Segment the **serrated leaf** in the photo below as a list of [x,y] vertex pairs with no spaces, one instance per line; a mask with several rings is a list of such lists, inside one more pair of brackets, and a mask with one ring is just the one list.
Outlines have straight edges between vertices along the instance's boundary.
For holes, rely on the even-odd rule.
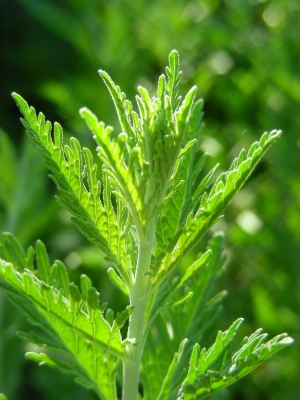
[[163,400],[168,398],[170,393],[174,390],[172,381],[173,379],[179,364],[180,364],[180,359],[182,355],[184,350],[184,346],[186,345],[188,339],[184,339],[186,340],[183,340],[179,347],[178,352],[175,353],[172,361],[169,368],[166,376],[163,381],[162,385],[161,390],[156,400]]
[[114,285],[115,286],[125,294],[128,295],[128,290],[124,284],[124,283],[121,279],[117,274],[113,268],[109,268],[107,272],[108,272],[109,277],[111,281]]
[[[214,300],[213,293],[214,283],[219,276],[224,260],[222,252],[224,244],[224,236],[219,233],[213,237],[206,252],[186,271],[181,274],[171,274],[159,287],[147,316],[147,327],[150,331],[145,346],[145,358],[147,362],[143,361],[146,371],[143,381],[146,387],[144,394],[146,400],[155,400],[158,395],[159,389],[172,361],[173,355],[178,349],[182,340],[188,338],[179,368],[182,372],[187,365],[195,342],[199,341],[202,345],[205,344],[207,330],[217,319],[221,309],[220,302],[224,294],[219,294],[219,299]],[[184,373],[180,378],[176,379],[176,385],[171,395],[165,399],[172,400],[177,399],[176,393],[185,377]],[[178,309],[171,306],[190,292],[195,294],[187,301],[182,303]],[[185,284],[188,289],[185,291]]]
[[[195,204],[194,195],[198,199],[200,193],[196,183],[205,161],[205,156],[199,163],[199,148],[202,139],[200,136],[201,131],[202,103],[198,101],[193,106],[185,133],[184,147],[179,155],[179,158],[176,164],[169,184],[168,193],[166,197],[163,209],[157,223],[156,237],[157,241],[154,253],[157,257],[158,253],[165,252],[169,248],[173,248],[180,234],[186,218],[193,208]],[[204,183],[204,188],[209,184],[209,178]],[[158,267],[154,264],[154,270]]]
[[[106,199],[106,204],[102,203],[100,199],[101,186],[97,178],[97,168],[93,161],[91,153],[88,149],[82,149],[77,139],[71,138],[70,145],[63,148],[63,132],[60,124],[54,123],[54,142],[51,136],[51,125],[41,112],[37,117],[33,108],[28,106],[23,98],[14,92],[13,96],[24,116],[23,123],[31,140],[38,146],[44,157],[45,161],[60,192],[58,199],[61,205],[71,212],[75,217],[74,222],[81,232],[104,252],[110,261],[114,263],[127,285],[131,285],[131,261],[128,254],[133,254],[130,248],[131,242],[127,235],[120,236],[117,228],[122,229],[117,222],[117,217],[110,210],[110,199]],[[85,174],[87,176],[88,188],[84,182]],[[121,243],[115,243],[119,239]],[[121,247],[122,251],[118,251]]]
[[140,116],[133,112],[131,103],[126,100],[126,96],[105,72],[99,71],[110,93],[117,111],[122,131],[118,136],[117,140],[111,138],[111,129],[105,128],[89,110],[82,109],[81,114],[92,132],[99,146],[98,151],[106,172],[111,179],[113,187],[130,211],[139,234],[143,235],[148,226],[152,226],[154,221],[157,217],[167,190],[169,180],[182,147],[183,137],[186,131],[186,125],[190,117],[190,112],[194,102],[195,88],[190,91],[182,102],[177,89],[181,75],[178,69],[179,61],[178,53],[174,50],[169,57],[170,66],[166,68],[166,76],[160,78],[156,98],[151,99],[146,89],[139,87],[139,96],[136,97]]
[[[110,325],[104,319],[99,312],[94,316],[94,320],[90,320],[86,314],[81,310],[77,310],[77,314],[70,308],[70,300],[59,294],[54,288],[47,285],[33,275],[26,271],[22,274],[15,270],[11,264],[1,261],[0,276],[21,293],[31,299],[35,305],[46,312],[54,326],[65,326],[84,338],[101,347],[107,349],[117,356],[123,357],[123,353],[120,340],[116,335],[112,337]],[[76,285],[69,284],[70,297],[77,303],[81,298],[80,294]],[[95,336],[95,330],[97,333]]]
[[226,332],[219,332],[215,342],[207,352],[204,348],[199,354],[200,349],[198,344],[195,345],[190,359],[190,363],[188,373],[179,390],[180,399],[185,400],[199,400],[233,383],[257,367],[262,361],[282,348],[292,343],[292,339],[285,334],[280,335],[265,343],[266,335],[261,333],[260,329],[249,338],[245,338],[242,342],[242,347],[232,355],[229,351],[224,352],[230,344],[242,320],[238,319]]
[[[281,131],[273,131],[268,134],[268,140],[262,140],[263,146],[256,149],[253,154],[253,159],[250,157],[245,160],[239,159],[235,169],[226,174],[222,174],[215,184],[205,202],[201,202],[200,206],[194,216],[186,222],[185,230],[181,234],[178,240],[166,254],[159,267],[159,271],[152,279],[152,283],[160,282],[188,253],[198,242],[206,231],[215,224],[218,219],[230,202],[235,194],[239,191],[254,168],[260,159],[270,146],[280,135]],[[221,181],[224,186],[224,191],[220,190],[217,193],[218,186]]]
[[[74,283],[68,283],[68,291],[66,286],[68,281],[64,265],[60,262],[55,261],[58,266],[57,273],[58,277],[62,275],[64,277],[58,279],[58,289],[62,288],[71,295],[62,296],[61,291],[36,277],[33,272],[25,268],[23,272],[16,270],[11,262],[1,261],[1,266],[0,273],[2,278],[13,287],[18,290],[20,295],[27,295],[34,304],[41,309],[46,311],[53,324],[61,324],[71,329],[97,345],[104,348],[109,348],[111,352],[122,357],[123,352],[119,335],[113,335],[110,325],[106,322],[99,311],[99,300],[95,302],[90,300],[91,296],[90,292],[96,289],[89,287],[90,281],[86,285],[86,294],[89,306],[96,310],[91,320],[85,312],[83,305],[75,312],[71,310],[71,302],[78,303],[82,303],[86,300]],[[43,275],[47,277],[52,269],[43,243],[39,241],[37,244],[37,255],[36,259],[38,271],[43,271]],[[9,261],[13,259],[14,249],[10,247],[6,239],[9,237],[13,238],[13,243],[18,244],[18,249],[22,248],[12,235],[4,235],[1,244]],[[22,257],[26,258],[25,251]],[[83,276],[82,281],[87,281]]]
[[[99,302],[99,295],[86,276],[81,278],[83,293],[81,294],[77,286],[69,283],[65,276],[66,272],[64,265],[60,262],[55,263],[57,276],[60,276],[57,289],[41,280],[31,271],[25,268],[23,272],[17,271],[11,263],[0,260],[0,285],[15,304],[28,314],[36,327],[35,334],[27,335],[23,334],[22,337],[38,345],[51,349],[54,353],[43,355],[30,355],[30,358],[40,363],[45,363],[73,373],[81,383],[85,382],[97,392],[101,398],[109,400],[116,398],[116,392],[114,379],[115,369],[115,356],[121,359],[125,357],[124,350],[119,331],[132,311],[131,306],[118,315],[116,320],[112,321],[113,327],[103,318]],[[49,277],[52,269],[49,260],[45,262],[46,250],[42,242],[37,242],[37,268],[44,276]],[[9,259],[13,259],[13,250],[10,246],[5,235],[0,246]],[[64,354],[65,361],[54,355],[58,352]],[[61,289],[67,292],[67,287],[70,294],[63,294]],[[13,243],[18,244],[15,238]],[[23,257],[27,256],[24,251]]]

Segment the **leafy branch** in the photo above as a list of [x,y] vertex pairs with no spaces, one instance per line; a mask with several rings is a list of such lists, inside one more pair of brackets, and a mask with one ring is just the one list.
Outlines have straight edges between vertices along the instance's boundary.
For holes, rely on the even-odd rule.
[[[268,341],[260,329],[245,339],[235,351],[231,349],[233,339],[242,321],[240,317],[226,332],[219,332],[213,345],[206,350],[207,338],[208,329],[217,321],[226,291],[214,294],[214,284],[224,270],[224,236],[220,233],[213,235],[205,252],[198,255],[188,268],[184,268],[182,263],[204,235],[220,218],[232,199],[244,184],[264,154],[280,135],[280,130],[266,133],[246,151],[242,150],[228,170],[215,179],[216,167],[204,175],[206,155],[201,153],[203,102],[195,100],[196,90],[194,86],[182,99],[178,90],[181,77],[178,53],[174,50],[170,55],[166,73],[159,77],[156,95],[152,99],[145,88],[139,86],[136,98],[137,110],[105,71],[98,71],[112,98],[122,131],[117,135],[86,108],[79,110],[94,137],[102,167],[100,183],[98,168],[89,149],[81,147],[77,139],[71,138],[69,145],[64,145],[62,127],[56,122],[53,128],[42,113],[38,114],[15,92],[13,96],[23,116],[22,121],[29,137],[40,150],[59,192],[58,203],[73,214],[71,219],[78,229],[104,253],[105,259],[114,265],[108,269],[109,278],[128,298],[129,305],[115,319],[112,311],[99,301],[99,294],[86,275],[82,275],[80,288],[69,281],[67,269],[61,261],[50,263],[45,246],[39,241],[25,252],[15,237],[8,233],[2,234],[0,244],[0,285],[12,301],[28,315],[35,331],[29,333],[19,333],[19,336],[43,348],[43,352],[28,353],[27,357],[41,364],[47,364],[73,374],[77,382],[93,390],[102,400],[117,400],[116,370],[121,362],[123,367],[122,400],[135,400],[142,397],[138,384],[143,385],[143,400],[198,400],[227,386],[251,371],[264,360],[293,341],[285,333]],[[128,322],[128,334],[122,338],[120,330]]]

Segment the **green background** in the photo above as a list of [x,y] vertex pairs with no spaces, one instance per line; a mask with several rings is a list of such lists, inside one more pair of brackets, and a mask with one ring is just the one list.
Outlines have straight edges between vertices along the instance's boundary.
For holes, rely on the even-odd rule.
[[[217,329],[226,329],[232,321],[241,316],[246,317],[241,334],[248,335],[260,326],[272,335],[287,331],[295,340],[295,344],[277,355],[243,380],[211,398],[234,400],[298,400],[300,396],[299,374],[300,356],[300,276],[299,272],[300,234],[300,181],[299,176],[300,154],[300,0],[152,0],[109,0],[0,0],[0,71],[1,75],[0,140],[0,230],[13,232],[25,247],[39,238],[46,243],[51,259],[60,258],[69,266],[71,278],[77,282],[81,273],[89,274],[100,291],[102,301],[107,301],[116,312],[124,307],[124,299],[108,282],[105,266],[96,249],[87,243],[70,223],[68,214],[60,209],[53,198],[56,189],[49,180],[40,156],[25,137],[19,118],[19,112],[10,96],[11,91],[18,92],[39,111],[43,111],[48,119],[59,121],[64,127],[66,136],[75,136],[86,146],[94,147],[93,141],[77,111],[81,106],[88,106],[103,121],[117,127],[115,112],[108,94],[97,73],[98,68],[105,69],[133,101],[137,85],[144,85],[153,95],[158,76],[163,72],[169,52],[174,48],[179,51],[183,73],[182,93],[196,83],[199,95],[205,99],[205,121],[203,150],[211,155],[208,167],[220,162],[219,171],[225,170],[242,147],[247,147],[266,130],[283,129],[283,136],[269,152],[225,214],[225,219],[215,228],[226,230],[227,271],[218,284],[219,288],[229,290]],[[45,367],[41,368],[23,359],[30,346],[16,337],[14,332],[27,327],[26,319],[0,294],[0,391],[6,394],[9,400],[46,399],[94,399],[93,394],[74,384],[71,378]]]

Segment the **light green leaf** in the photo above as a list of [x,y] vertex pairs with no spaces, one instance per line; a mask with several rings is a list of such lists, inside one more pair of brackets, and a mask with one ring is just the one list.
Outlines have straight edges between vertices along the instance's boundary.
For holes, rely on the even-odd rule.
[[[240,349],[233,353],[230,349],[230,345],[243,319],[237,319],[227,331],[218,333],[215,343],[207,350],[204,347],[200,352],[200,346],[197,342],[193,347],[190,357],[189,366],[184,378],[178,373],[178,369],[182,369],[177,352],[171,363],[166,376],[159,396],[156,400],[199,400],[231,384],[253,370],[264,360],[281,349],[291,344],[294,341],[285,334],[280,335],[267,342],[266,341],[267,334],[261,334],[261,330],[259,330],[248,338],[243,339]],[[184,359],[183,343],[186,347],[187,341],[185,340],[181,345],[179,350],[180,358]],[[151,399],[155,397],[146,397]]]
[[[273,131],[268,134],[265,133],[257,144],[256,143],[244,161],[242,157],[237,158],[233,163],[233,169],[226,173],[220,175],[209,194],[203,197],[200,205],[195,214],[191,214],[187,217],[184,229],[179,238],[168,251],[165,255],[159,267],[158,273],[152,277],[153,283],[160,282],[188,253],[199,241],[203,235],[210,227],[216,223],[234,196],[241,188],[257,164],[260,159],[268,149],[280,135],[281,131]],[[255,146],[255,151],[252,150]]]
[[281,349],[291,344],[294,341],[284,333],[266,342],[267,334],[261,334],[261,330],[259,330],[249,337],[244,339],[239,349],[234,353],[231,352],[229,346],[242,320],[238,319],[227,331],[218,333],[215,343],[207,352],[205,348],[200,351],[198,343],[194,346],[187,375],[180,388],[178,393],[181,400],[199,400],[231,384],[253,370],[264,360]]
[[[124,208],[115,215],[110,204],[110,195],[106,196],[105,202],[101,202],[100,197],[101,185],[97,178],[97,167],[94,163],[91,152],[87,149],[81,149],[79,142],[71,137],[70,146],[63,147],[63,132],[60,124],[54,123],[54,142],[51,136],[51,125],[41,112],[37,118],[34,108],[28,106],[23,98],[15,93],[13,95],[24,117],[22,121],[30,138],[38,147],[44,156],[46,164],[52,173],[52,177],[60,191],[60,195],[57,199],[59,203],[74,215],[73,221],[81,232],[104,252],[108,260],[114,263],[126,285],[130,287],[132,280],[131,264],[133,260],[129,257],[132,253],[130,234],[127,228],[121,236],[119,231],[125,229],[125,225],[120,225],[123,221],[118,213],[127,213]],[[88,187],[83,183],[86,175]],[[105,190],[109,190],[109,184],[107,180]]]
[[143,235],[156,219],[158,215],[168,187],[169,181],[182,146],[184,136],[194,102],[196,88],[192,88],[182,102],[177,89],[181,75],[179,71],[179,59],[177,51],[172,51],[169,60],[170,65],[166,70],[167,79],[163,74],[159,81],[157,96],[151,99],[146,89],[139,87],[139,94],[136,98],[139,111],[139,115],[133,111],[132,105],[121,90],[104,71],[99,72],[110,93],[116,108],[122,131],[117,138],[112,138],[110,127],[105,127],[103,123],[98,121],[95,115],[85,108],[81,110],[81,114],[94,136],[98,145],[99,156],[104,164],[104,169],[110,178],[113,186],[121,200],[125,203],[130,211],[139,234]]
[[[197,181],[205,162],[205,156],[200,157],[199,152],[199,147],[202,141],[200,134],[202,125],[202,110],[203,102],[198,100],[193,107],[186,131],[183,148],[179,154],[179,158],[175,166],[174,171],[169,184],[167,195],[165,199],[163,208],[157,223],[156,237],[157,241],[154,251],[156,258],[162,253],[166,253],[169,249],[173,249],[174,245],[178,239],[184,228],[185,220],[187,216],[193,209],[197,203],[199,197],[208,185],[213,175],[213,170],[198,186]],[[159,261],[153,265],[154,271],[158,268]]]
[[[19,334],[26,340],[48,349],[50,353],[36,355],[30,354],[28,357],[40,363],[45,363],[73,373],[77,378],[78,382],[94,389],[102,399],[106,400],[116,399],[115,377],[114,379],[116,358],[125,359],[124,346],[121,341],[120,330],[132,311],[131,306],[118,315],[116,320],[112,322],[112,326],[104,319],[99,300],[99,295],[87,277],[83,276],[81,280],[82,294],[74,283],[68,283],[65,266],[57,261],[51,266],[44,246],[41,241],[37,243],[36,255],[37,271],[26,269],[26,254],[13,236],[9,234],[3,234],[1,241],[1,257],[3,253],[8,261],[0,260],[0,285],[14,304],[27,313],[35,326],[34,334]],[[57,286],[53,286],[37,277],[37,272],[47,278],[51,277],[53,268],[56,274],[56,279],[53,279],[53,283],[57,282]],[[18,271],[12,264],[13,260],[17,260]],[[63,359],[57,354],[64,354]]]
[[108,274],[111,281],[114,285],[115,286],[125,294],[128,295],[128,290],[121,279],[120,278],[117,274],[113,268],[109,268],[108,270]]
[[81,295],[76,285],[70,283],[69,288],[70,295],[69,298],[62,296],[62,293],[40,280],[27,269],[22,273],[18,272],[9,262],[1,261],[0,276],[3,279],[20,292],[30,298],[36,306],[45,311],[50,320],[53,325],[58,327],[62,326],[75,332],[82,337],[96,345],[108,350],[119,357],[123,357],[123,351],[119,335],[112,335],[111,328],[102,316],[99,310],[94,312],[93,318],[85,313],[83,309],[84,305],[81,299]]

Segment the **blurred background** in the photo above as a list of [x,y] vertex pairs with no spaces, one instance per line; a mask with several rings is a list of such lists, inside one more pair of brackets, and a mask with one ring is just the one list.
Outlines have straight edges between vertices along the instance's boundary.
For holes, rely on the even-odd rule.
[[[68,267],[72,279],[77,282],[81,273],[89,273],[100,292],[102,301],[107,301],[116,312],[123,309],[126,301],[108,282],[105,266],[96,248],[90,245],[70,223],[68,214],[54,200],[55,189],[47,174],[40,155],[27,139],[19,120],[19,112],[10,95],[15,90],[51,121],[57,120],[63,125],[66,137],[75,136],[85,145],[95,149],[92,139],[78,113],[80,107],[87,106],[108,124],[118,127],[112,102],[97,73],[98,68],[106,70],[133,102],[137,85],[144,85],[153,95],[158,77],[166,67],[168,54],[174,47],[179,51],[183,73],[182,94],[196,83],[199,97],[205,98],[205,126],[203,132],[206,138],[201,147],[211,155],[207,169],[220,162],[219,172],[226,169],[242,147],[247,147],[266,130],[283,129],[283,136],[271,149],[226,212],[224,220],[216,227],[226,231],[227,272],[219,283],[220,287],[229,291],[217,329],[226,329],[238,316],[246,317],[241,334],[248,335],[260,326],[273,336],[286,331],[295,338],[295,344],[277,355],[241,381],[211,398],[233,400],[298,400],[300,396],[299,374],[300,356],[300,276],[299,272],[300,238],[300,12],[299,0],[86,0],[0,0],[0,72],[1,76],[0,139],[0,230],[14,233],[24,246],[32,245],[38,237],[46,243],[51,260],[62,259]],[[23,358],[30,347],[15,336],[16,331],[26,329],[27,319],[0,294],[0,392],[4,392],[9,400],[94,399],[93,394],[77,386],[71,378],[46,367],[41,368]]]

